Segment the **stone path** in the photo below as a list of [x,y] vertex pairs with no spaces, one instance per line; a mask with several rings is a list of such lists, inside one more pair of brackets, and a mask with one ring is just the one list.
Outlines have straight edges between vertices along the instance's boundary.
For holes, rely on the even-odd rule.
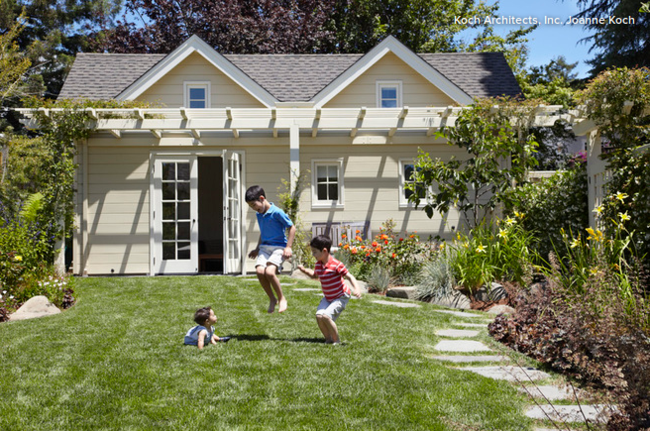
[[[571,423],[583,423],[587,421],[605,423],[608,417],[616,407],[596,404],[594,405],[584,404],[586,393],[578,391],[578,396],[582,403],[577,404],[573,391],[543,382],[550,380],[551,375],[535,368],[508,365],[509,358],[495,352],[488,346],[471,338],[477,337],[487,329],[488,322],[482,323],[469,323],[458,321],[450,324],[473,329],[457,329],[453,328],[437,330],[436,335],[442,338],[433,348],[441,354],[428,356],[432,359],[448,363],[448,367],[478,374],[489,378],[511,382],[517,385],[518,389],[531,397],[531,405],[524,411],[527,417],[540,421],[539,426],[545,421],[552,420],[564,429]],[[451,310],[431,310],[435,312],[449,314],[459,317],[476,319],[485,317],[481,314]],[[403,303],[375,301],[403,307]],[[474,366],[476,362],[490,363],[483,366]],[[537,427],[534,431],[544,431],[548,428]]]

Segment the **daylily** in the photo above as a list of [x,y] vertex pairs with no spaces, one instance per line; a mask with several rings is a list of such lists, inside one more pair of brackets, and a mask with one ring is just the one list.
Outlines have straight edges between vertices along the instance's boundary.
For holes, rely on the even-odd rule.
[[618,214],[621,220],[622,221],[626,221],[631,219],[627,212],[627,211],[624,213],[620,213]]
[[574,248],[580,245],[580,242],[579,238],[574,238],[570,245],[570,248]]
[[603,233],[599,230],[594,231],[594,229],[592,228],[587,228],[586,230],[589,234],[590,236],[586,239],[590,240],[594,239],[592,240],[601,241],[603,238]]
[[595,208],[592,212],[596,213],[600,215],[603,211],[604,209],[603,205],[599,205],[599,206]]
[[23,260],[22,256],[18,255],[17,254],[14,258],[15,261],[21,262]]
[[618,192],[615,197],[617,199],[621,201],[621,203],[624,203],[624,199],[628,197],[628,195],[626,193]]
[[515,219],[514,219],[510,217],[508,217],[505,221],[506,224],[509,225],[513,225],[515,223]]
[[477,254],[478,253],[485,252],[485,247],[482,245],[478,245],[476,249]]
[[506,238],[508,233],[507,230],[499,229],[499,231],[498,236],[502,238]]

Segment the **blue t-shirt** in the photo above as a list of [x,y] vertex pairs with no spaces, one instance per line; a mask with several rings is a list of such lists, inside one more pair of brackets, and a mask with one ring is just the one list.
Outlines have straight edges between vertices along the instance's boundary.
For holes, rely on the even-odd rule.
[[265,245],[286,247],[287,243],[286,230],[293,225],[292,221],[283,210],[271,203],[269,209],[264,213],[258,213],[256,214],[261,233],[261,240],[260,245]]
[[199,325],[190,329],[187,333],[184,338],[184,344],[189,345],[198,345],[198,337],[201,330],[206,330],[207,332],[204,339],[204,345],[210,344],[212,336],[215,332],[213,327],[210,331],[204,326]]

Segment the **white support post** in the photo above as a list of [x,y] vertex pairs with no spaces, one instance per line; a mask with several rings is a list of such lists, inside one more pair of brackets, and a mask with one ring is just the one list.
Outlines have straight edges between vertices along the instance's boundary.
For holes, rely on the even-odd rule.
[[298,177],[300,173],[300,157],[299,130],[299,125],[294,123],[290,128],[290,192],[292,192],[295,188]]
[[595,214],[593,210],[602,203],[603,195],[604,177],[606,167],[604,161],[600,159],[601,151],[601,140],[600,135],[596,129],[587,135],[587,166],[588,188],[588,208],[589,226],[596,228],[596,223]]

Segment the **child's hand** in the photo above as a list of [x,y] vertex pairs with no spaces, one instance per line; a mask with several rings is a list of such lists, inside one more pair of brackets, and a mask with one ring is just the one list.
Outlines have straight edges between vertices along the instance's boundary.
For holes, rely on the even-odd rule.
[[305,269],[303,265],[301,264],[302,265],[298,265],[298,267],[297,267],[300,271],[305,272]]
[[255,249],[251,251],[248,255],[249,258],[254,259],[258,256],[259,250],[259,248],[255,248]]
[[283,257],[286,259],[288,259],[292,257],[292,251],[291,247],[285,247],[283,253]]
[[359,289],[355,289],[353,293],[353,294],[355,297],[360,299],[362,295],[361,294],[360,290]]

